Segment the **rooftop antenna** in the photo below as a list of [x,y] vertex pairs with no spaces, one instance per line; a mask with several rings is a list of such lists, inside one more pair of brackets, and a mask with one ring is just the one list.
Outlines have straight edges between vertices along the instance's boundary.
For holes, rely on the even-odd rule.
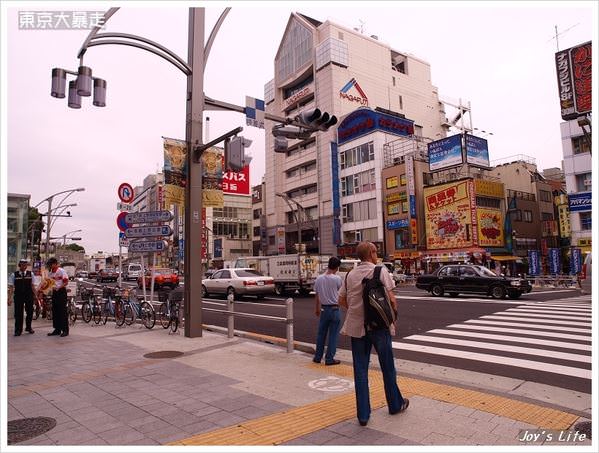
[[362,35],[364,31],[363,32],[363,27],[366,22],[361,20],[362,19],[358,19],[360,23],[360,28],[359,30]]
[[557,52],[559,52],[559,36],[564,34],[575,27],[579,25],[581,23],[578,23],[574,25],[561,32],[558,32],[558,27],[559,26],[555,25],[555,36],[554,36],[547,41],[548,42],[554,39],[556,40],[556,44]]

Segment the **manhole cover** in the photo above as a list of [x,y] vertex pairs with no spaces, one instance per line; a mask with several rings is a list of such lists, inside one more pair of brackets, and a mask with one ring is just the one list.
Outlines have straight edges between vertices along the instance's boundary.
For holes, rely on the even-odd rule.
[[32,418],[27,418],[8,421],[7,426],[7,433],[8,445],[15,444],[38,436],[52,429],[56,426],[56,421],[54,418],[46,417],[34,417]]
[[585,434],[588,439],[592,439],[592,422],[590,421],[584,421],[586,422],[581,422],[575,425],[574,429],[582,434]]
[[173,358],[178,357],[183,355],[185,353],[178,351],[158,351],[156,352],[148,353],[144,355],[145,358],[156,359],[160,359]]

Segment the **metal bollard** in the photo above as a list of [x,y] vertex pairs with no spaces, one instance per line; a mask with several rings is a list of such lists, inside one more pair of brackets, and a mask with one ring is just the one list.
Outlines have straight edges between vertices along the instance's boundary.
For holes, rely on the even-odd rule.
[[292,353],[294,349],[294,345],[293,344],[294,340],[293,335],[293,298],[287,298],[285,302],[286,308],[286,327],[287,349],[287,353]]
[[228,338],[233,338],[234,336],[234,297],[231,293],[227,296],[227,300],[228,322]]

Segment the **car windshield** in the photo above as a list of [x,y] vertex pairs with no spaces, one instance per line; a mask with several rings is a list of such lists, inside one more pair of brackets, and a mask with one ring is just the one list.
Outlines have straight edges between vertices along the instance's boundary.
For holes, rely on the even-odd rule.
[[488,277],[497,277],[497,275],[493,272],[487,268],[483,266],[475,266],[475,267],[481,275]]
[[264,275],[258,271],[250,269],[244,270],[246,269],[242,270],[236,270],[235,272],[238,277],[260,277]]

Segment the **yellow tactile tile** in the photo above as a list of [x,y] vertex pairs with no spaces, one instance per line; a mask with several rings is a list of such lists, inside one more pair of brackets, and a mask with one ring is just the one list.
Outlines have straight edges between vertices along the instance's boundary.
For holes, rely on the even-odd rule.
[[[352,390],[343,395],[245,422],[233,427],[229,427],[198,435],[169,444],[171,445],[278,445],[345,420],[355,418],[355,396]],[[403,394],[408,397],[415,395],[483,411],[527,423],[547,429],[568,429],[579,416],[569,413],[478,391],[405,377],[399,377],[398,382]],[[371,397],[371,405],[374,410],[386,404],[382,377],[380,371],[373,370],[369,374]],[[353,378],[353,368],[345,364],[327,368],[321,364],[309,363],[307,367],[339,376]]]

